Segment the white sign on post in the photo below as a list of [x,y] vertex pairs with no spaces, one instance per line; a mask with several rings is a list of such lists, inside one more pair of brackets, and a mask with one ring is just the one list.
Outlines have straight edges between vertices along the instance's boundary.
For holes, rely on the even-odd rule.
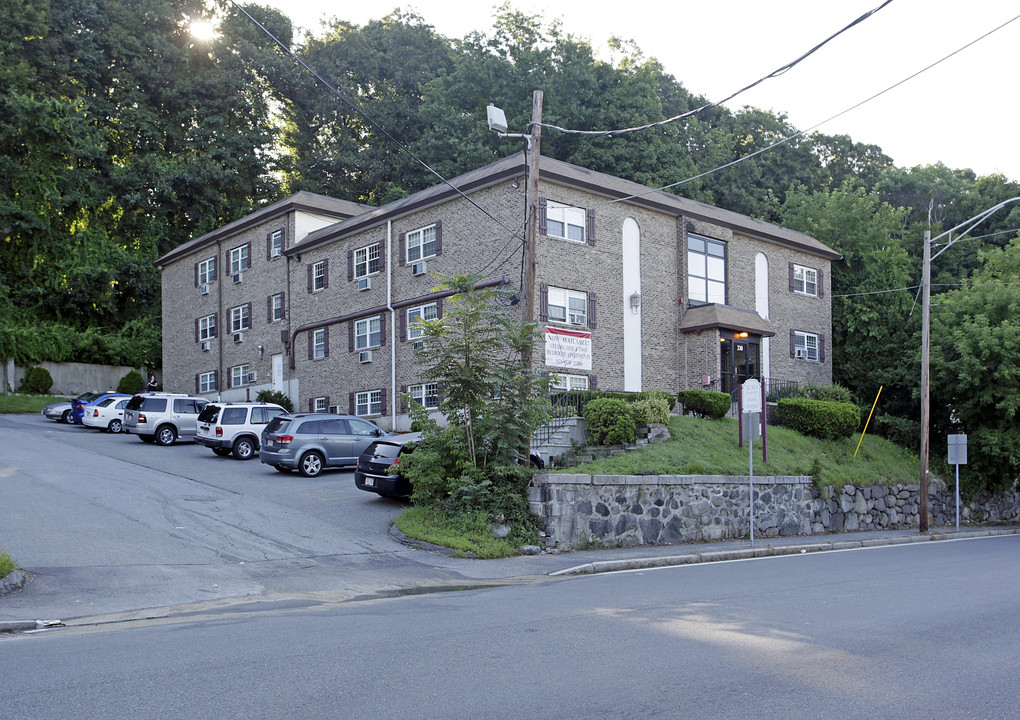
[[754,378],[750,378],[743,383],[741,387],[741,404],[743,413],[758,413],[762,412],[761,392],[761,385],[760,381]]

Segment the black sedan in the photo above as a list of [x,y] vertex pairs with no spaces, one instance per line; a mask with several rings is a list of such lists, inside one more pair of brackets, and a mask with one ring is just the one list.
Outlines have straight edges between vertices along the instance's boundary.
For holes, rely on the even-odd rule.
[[355,473],[355,482],[358,488],[370,492],[374,492],[383,497],[409,497],[413,491],[410,482],[399,474],[389,474],[390,467],[399,464],[401,455],[413,452],[416,443],[421,437],[421,433],[407,433],[387,437],[374,441],[359,458]]

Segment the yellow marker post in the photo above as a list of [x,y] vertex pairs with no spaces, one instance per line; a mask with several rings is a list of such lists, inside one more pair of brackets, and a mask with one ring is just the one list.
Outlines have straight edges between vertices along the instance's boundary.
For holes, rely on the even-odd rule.
[[863,440],[863,438],[866,432],[878,400],[880,396],[882,390],[884,386],[880,386],[880,387],[868,417],[865,427],[862,431],[861,437],[858,444],[857,448],[855,449],[854,458],[856,458],[857,453]]

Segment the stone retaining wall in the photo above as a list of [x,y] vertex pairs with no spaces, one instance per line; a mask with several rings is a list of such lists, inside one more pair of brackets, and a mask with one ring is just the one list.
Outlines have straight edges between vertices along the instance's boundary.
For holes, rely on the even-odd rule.
[[[597,544],[626,546],[712,541],[749,536],[749,485],[747,476],[600,476],[551,473],[534,475],[529,497],[532,510],[545,520],[546,546],[566,549]],[[756,538],[918,526],[919,485],[863,487],[846,486],[839,494],[828,488],[822,498],[808,476],[754,478]],[[1020,521],[1020,493],[1016,490],[1003,495],[978,498],[961,506],[961,523]],[[934,481],[929,490],[929,506],[933,525],[955,524],[955,492]]]

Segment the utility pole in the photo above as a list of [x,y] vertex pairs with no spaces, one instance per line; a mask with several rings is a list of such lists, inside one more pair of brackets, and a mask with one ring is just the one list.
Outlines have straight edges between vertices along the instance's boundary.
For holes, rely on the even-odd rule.
[[[538,190],[542,111],[544,94],[542,90],[535,90],[533,94],[533,109],[528,142],[528,155],[526,191],[527,220],[525,228],[525,236],[524,281],[521,289],[524,294],[523,321],[527,323],[534,321],[534,307],[536,264],[536,244],[538,217]],[[526,369],[530,371],[534,365],[530,351],[526,359]]]
[[921,418],[920,441],[920,487],[919,532],[923,533],[928,531],[929,450],[930,381],[929,376],[930,342],[930,285],[931,263],[931,231],[926,229],[924,238],[922,288],[922,337],[921,370]]

